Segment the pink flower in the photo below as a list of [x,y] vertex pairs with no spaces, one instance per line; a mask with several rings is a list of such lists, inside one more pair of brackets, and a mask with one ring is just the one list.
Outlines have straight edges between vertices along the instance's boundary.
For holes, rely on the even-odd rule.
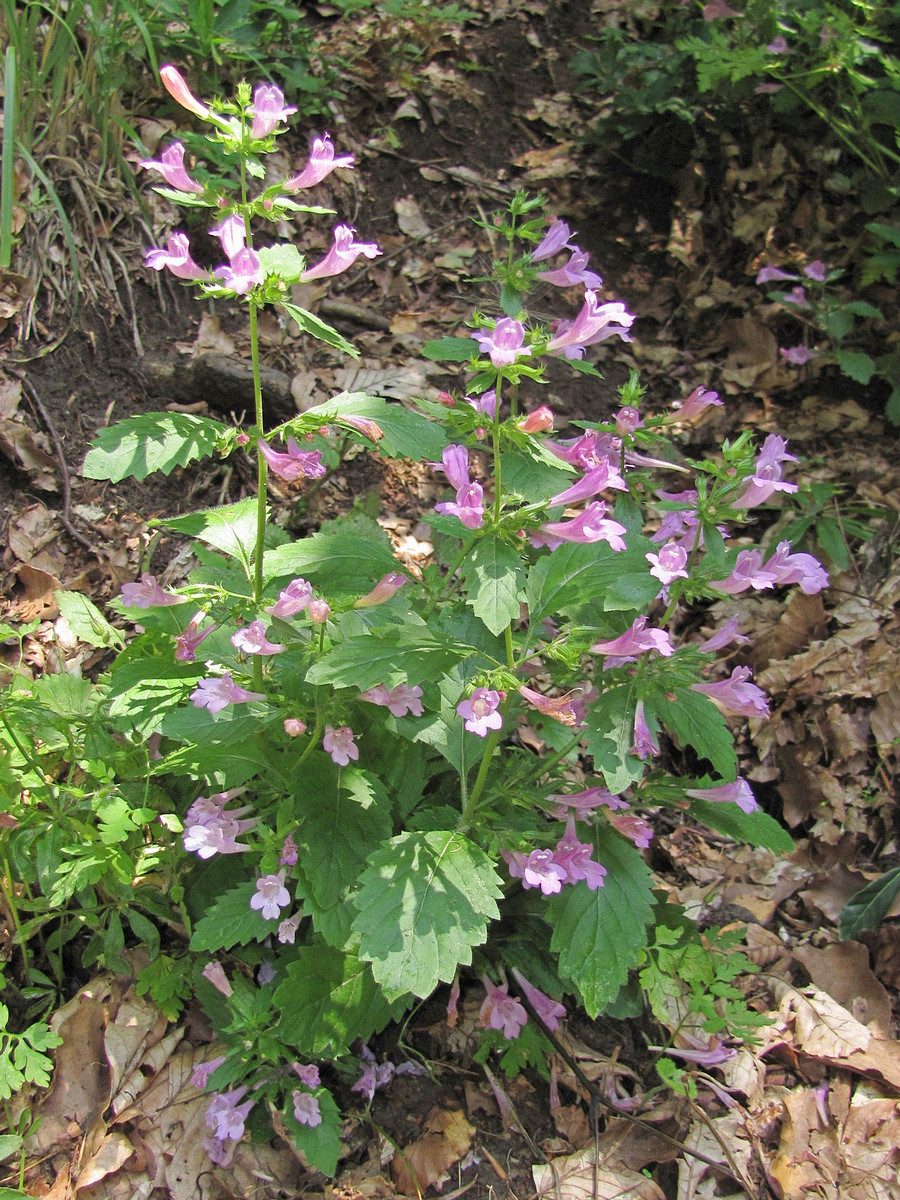
[[577,714],[571,703],[573,693],[556,697],[546,697],[522,684],[518,689],[520,695],[541,713],[552,718],[569,727],[574,727],[578,721]]
[[243,1136],[245,1120],[253,1106],[253,1100],[249,1100],[239,1106],[238,1102],[248,1090],[246,1084],[229,1093],[218,1095],[214,1095],[206,1111],[206,1124],[213,1132],[217,1141],[238,1140]]
[[326,132],[320,139],[315,137],[307,164],[302,172],[283,183],[284,190],[291,192],[315,186],[336,168],[352,167],[355,160],[352,154],[335,158],[333,145],[329,136]]
[[469,460],[468,449],[462,445],[451,444],[446,447],[442,453],[442,464],[430,464],[439,470],[443,470],[451,487],[458,491],[469,485],[470,481],[468,464]]
[[754,87],[754,94],[775,94],[782,90],[783,86],[784,85],[773,82],[763,82]]
[[698,649],[705,653],[718,651],[728,646],[733,642],[740,644],[750,644],[750,639],[738,632],[739,619],[736,615],[729,618],[719,630],[713,635],[699,644]]
[[253,95],[253,105],[250,111],[253,117],[250,136],[255,139],[262,139],[268,137],[278,124],[297,111],[297,107],[284,107],[284,94],[278,86],[260,83],[256,88]]
[[549,431],[553,429],[554,421],[554,414],[548,406],[541,406],[523,419],[517,422],[517,427],[520,431],[531,434]]
[[267,463],[270,470],[278,477],[287,481],[294,481],[299,478],[314,479],[322,478],[327,472],[320,451],[303,451],[292,436],[288,435],[286,443],[287,453],[274,451],[263,439],[258,440],[257,447]]
[[747,485],[732,502],[733,507],[743,509],[753,507],[765,502],[776,491],[797,492],[797,485],[783,482],[781,464],[785,461],[797,461],[796,457],[786,452],[786,441],[777,435],[771,434],[766,438],[755,465],[753,474],[744,478],[742,482]]
[[456,709],[458,715],[464,718],[464,729],[481,737],[487,736],[489,730],[499,730],[502,726],[502,717],[498,710],[501,700],[501,692],[483,687],[477,687],[469,698],[459,702]]
[[720,592],[731,595],[739,594],[752,587],[756,590],[772,588],[775,584],[775,573],[762,567],[762,553],[757,549],[740,551],[731,574],[724,580],[710,582],[709,586]]
[[747,814],[757,811],[759,806],[747,781],[740,776],[734,783],[725,783],[711,787],[686,789],[685,794],[690,797],[713,802],[734,802]]
[[491,421],[495,421],[497,417],[498,400],[495,388],[486,392],[476,399],[467,396],[463,398],[464,402],[468,404],[476,410],[484,415]]
[[221,964],[216,961],[212,961],[205,966],[201,973],[223,996],[229,997],[233,994],[233,990]]
[[259,877],[256,882],[256,894],[250,898],[250,908],[255,911],[259,911],[264,919],[277,919],[280,914],[280,910],[290,905],[291,897],[284,885],[285,871],[283,867],[277,874],[270,874]]
[[567,818],[564,834],[552,853],[553,860],[556,865],[562,867],[565,873],[565,882],[574,883],[584,880],[591,891],[604,886],[606,869],[591,858],[592,846],[588,843],[582,843],[578,840],[575,828],[575,815],[570,812]]
[[177,232],[170,235],[165,248],[150,248],[145,253],[145,265],[150,269],[160,271],[167,267],[178,278],[189,280],[209,280],[209,272],[199,267],[190,256],[188,237],[183,233]]
[[504,317],[496,322],[493,330],[483,329],[470,335],[478,341],[481,354],[489,354],[493,366],[499,369],[514,363],[518,358],[532,355],[531,349],[524,346],[525,329],[521,322],[509,317]]
[[281,921],[278,927],[277,937],[279,944],[294,944],[298,927],[303,918],[302,910],[297,912],[292,916]]
[[806,297],[805,289],[803,286],[797,285],[782,297],[782,303],[786,304],[793,305],[799,308],[809,308],[810,304]]
[[217,627],[214,623],[200,632],[199,627],[206,615],[202,610],[196,613],[188,625],[176,639],[175,660],[185,662],[196,661],[196,651],[205,638],[209,636]]
[[755,282],[759,285],[770,282],[777,281],[798,281],[798,276],[784,271],[772,265],[765,265],[759,271]]
[[569,261],[562,267],[540,272],[536,275],[537,279],[563,288],[581,285],[586,288],[596,289],[602,286],[602,278],[594,272],[587,269],[590,254],[574,246]]
[[144,168],[158,171],[163,177],[168,186],[177,190],[190,193],[201,194],[205,191],[204,187],[192,179],[188,174],[183,164],[184,154],[184,145],[179,142],[174,142],[163,151],[159,161],[147,160],[140,162],[140,166]]
[[562,1004],[553,1000],[531,984],[516,968],[512,968],[512,974],[522,989],[527,999],[544,1024],[554,1033],[558,1027],[559,1020],[566,1015],[566,1010]]
[[518,1038],[521,1029],[527,1022],[527,1015],[520,1001],[516,998],[509,996],[507,985],[498,986],[493,984],[485,974],[481,979],[486,991],[486,998],[482,1005],[479,1015],[479,1024],[484,1028],[490,1028],[503,1031],[505,1037],[510,1040]]
[[292,835],[288,834],[284,840],[279,860],[280,865],[289,866],[297,865],[298,857],[298,850]]
[[316,1127],[321,1124],[323,1119],[321,1113],[318,1099],[309,1092],[304,1092],[298,1089],[292,1092],[293,1112],[297,1121],[312,1128]]
[[312,598],[312,586],[302,578],[298,577],[292,580],[287,587],[280,592],[278,601],[265,611],[273,616],[282,620],[296,615],[307,608]]
[[579,819],[584,820],[597,808],[606,807],[613,811],[630,807],[619,796],[611,794],[605,787],[594,787],[575,793],[563,795],[554,794],[547,797],[548,802],[556,802],[550,812],[552,816],[564,821],[572,810]]
[[764,692],[757,686],[749,682],[751,671],[748,666],[738,666],[734,668],[730,679],[711,683],[694,683],[689,686],[691,690],[707,696],[725,710],[736,715],[751,717],[767,717],[769,713],[769,706]]
[[662,546],[658,554],[648,553],[643,557],[652,564],[650,574],[659,580],[666,587],[677,578],[689,578],[688,573],[684,568],[687,562],[688,552],[684,547],[671,542]]
[[630,838],[638,849],[647,849],[653,836],[652,829],[644,819],[630,814],[610,813],[608,819],[615,829],[624,836]]
[[775,552],[764,565],[763,570],[774,574],[775,585],[799,584],[801,591],[809,595],[816,594],[828,586],[828,574],[814,556],[803,553],[790,554],[790,542],[784,541],[779,543]]
[[676,410],[672,419],[683,421],[688,421],[693,419],[710,406],[722,406],[723,402],[715,391],[708,391],[701,386],[693,390],[683,402],[677,402],[672,406]]
[[563,541],[582,543],[594,543],[602,540],[607,542],[615,552],[625,550],[626,546],[622,536],[626,533],[626,528],[616,521],[604,518],[606,507],[604,501],[594,501],[578,516],[568,521],[544,523],[534,536],[538,544],[552,545]]
[[127,607],[134,607],[143,609],[176,605],[186,602],[187,597],[164,591],[158,583],[154,575],[144,572],[141,576],[140,582],[133,582],[122,585],[120,593],[122,604]]
[[774,54],[782,54],[788,52],[788,44],[786,40],[782,35],[778,35],[766,46],[766,50]]
[[260,257],[254,250],[246,247],[237,252],[227,265],[216,268],[213,274],[222,281],[223,285],[238,295],[243,295],[250,291],[252,287],[263,284],[265,277]]
[[220,677],[213,677],[200,680],[197,688],[191,694],[191,700],[197,708],[206,708],[212,713],[216,713],[231,704],[256,700],[265,700],[265,695],[245,690],[234,683],[230,673],[226,672]]
[[238,252],[246,247],[246,225],[244,219],[236,213],[228,216],[216,226],[210,229],[210,234],[218,238],[229,260],[233,259]]
[[285,732],[288,736],[293,738],[301,735],[306,732],[307,726],[305,722],[298,718],[286,718],[284,721],[284,728]]
[[435,511],[441,514],[456,516],[467,529],[476,529],[482,527],[484,520],[483,489],[479,483],[471,482],[457,491],[455,501],[442,502],[435,505]]
[[658,629],[645,629],[648,617],[642,616],[635,619],[630,629],[615,639],[600,641],[590,647],[590,653],[598,653],[608,656],[623,657],[654,650],[667,658],[675,652],[666,631]]
[[160,78],[167,91],[182,107],[202,118],[207,118],[210,114],[209,108],[193,96],[181,74],[174,66],[164,65],[160,70]]
[[383,685],[378,685],[361,693],[361,697],[371,703],[388,708],[392,715],[399,718],[411,714],[418,717],[424,713],[421,701],[422,688],[418,686],[409,687],[404,684],[400,684],[389,690]]
[[616,430],[619,436],[633,435],[637,428],[642,427],[644,423],[640,417],[639,410],[632,406],[623,406],[614,415]]
[[197,1065],[192,1072],[190,1078],[191,1085],[201,1089],[205,1088],[209,1078],[220,1065],[225,1062],[225,1056],[221,1055]]
[[352,607],[359,608],[377,606],[391,599],[396,592],[408,581],[404,574],[397,572],[390,572],[377,583],[370,593],[356,601]]
[[604,458],[598,465],[587,470],[580,480],[563,491],[552,496],[547,502],[550,507],[575,504],[590,498],[607,489],[628,490],[627,485],[616,467]]
[[549,225],[546,233],[531,255],[532,261],[537,262],[554,256],[564,248],[573,249],[574,247],[568,245],[570,238],[574,236],[566,222],[554,218]]
[[324,599],[316,598],[310,601],[308,607],[308,611],[310,619],[313,623],[320,624],[326,624],[331,612],[330,606]]
[[245,844],[236,839],[255,827],[258,821],[254,818],[242,819],[251,809],[249,805],[227,812],[226,807],[230,800],[243,793],[244,788],[237,788],[208,797],[200,796],[190,805],[185,818],[185,827],[182,837],[184,849],[206,860],[217,854],[238,854],[250,848]]
[[648,1049],[680,1058],[685,1061],[708,1067],[722,1064],[735,1058],[736,1050],[724,1046],[719,1036],[712,1036],[707,1042],[681,1029],[676,1036],[687,1045],[683,1047],[673,1047],[649,1046]]
[[565,442],[555,442],[549,439],[544,442],[544,446],[553,454],[581,470],[587,472],[605,463],[612,471],[621,451],[621,440],[610,433],[588,430],[577,439]]
[[237,630],[231,637],[231,641],[235,648],[244,653],[252,655],[274,655],[282,652],[287,648],[283,645],[272,643],[267,639],[265,626],[261,620],[257,619],[248,626]]
[[561,323],[556,334],[547,344],[546,351],[552,354],[565,350],[567,357],[581,357],[586,346],[597,343],[617,334],[625,340],[630,340],[623,332],[633,324],[634,316],[626,312],[624,304],[616,302],[598,305],[596,291],[586,290],[583,307],[572,322]]
[[327,724],[323,740],[323,749],[330,754],[334,763],[339,766],[347,766],[352,758],[354,762],[359,759],[359,750],[355,743],[353,730],[348,726],[335,728]]
[[804,365],[811,360],[819,356],[817,351],[802,345],[789,348],[779,348],[779,353],[784,360],[793,365]]
[[332,247],[320,262],[302,273],[301,280],[305,282],[311,280],[329,277],[340,274],[349,269],[361,254],[370,259],[374,258],[382,253],[377,244],[356,242],[353,237],[354,231],[350,226],[339,225],[334,228]]
[[566,880],[566,869],[554,860],[554,852],[548,849],[537,849],[530,852],[527,856],[519,852],[502,850],[501,853],[508,865],[511,877],[523,879],[524,890],[538,887],[546,897],[560,892],[563,884]]
[[296,1061],[292,1063],[292,1068],[303,1084],[310,1088],[318,1088],[320,1085],[320,1073],[316,1064],[302,1064]]
[[826,282],[828,269],[826,264],[821,260],[814,260],[803,268],[804,274],[809,278],[817,282]]
[[638,700],[636,706],[633,743],[630,753],[643,760],[650,756],[656,756],[660,753],[659,746],[646,720],[645,715],[644,700]]

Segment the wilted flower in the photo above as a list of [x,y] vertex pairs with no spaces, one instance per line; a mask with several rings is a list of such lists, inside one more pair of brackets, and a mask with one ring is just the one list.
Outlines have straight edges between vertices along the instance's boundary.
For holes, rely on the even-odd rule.
[[323,180],[335,168],[352,167],[355,160],[352,154],[335,158],[333,145],[329,136],[326,132],[322,137],[314,139],[307,165],[301,173],[283,183],[283,189],[290,192],[314,186]]
[[489,730],[499,730],[502,726],[502,717],[498,710],[501,699],[501,692],[483,687],[477,687],[469,698],[459,702],[456,711],[464,720],[465,730],[481,737],[487,736]]
[[353,730],[348,726],[335,728],[327,724],[323,740],[323,749],[330,754],[334,763],[339,766],[347,766],[352,758],[355,762],[359,757],[359,750],[355,743]]
[[541,713],[554,719],[567,726],[574,727],[577,723],[577,714],[571,703],[573,694],[555,697],[546,697],[522,684],[518,689],[520,695]]
[[511,973],[522,989],[526,997],[544,1024],[554,1033],[558,1027],[559,1020],[567,1014],[563,1004],[553,1000],[531,984],[514,966]]
[[160,68],[160,78],[167,91],[182,107],[202,118],[207,118],[210,114],[209,108],[193,96],[181,74],[174,66],[165,65]]
[[286,734],[292,738],[300,736],[307,731],[307,726],[305,722],[298,718],[285,718],[284,723],[284,729]]
[[259,877],[256,882],[256,894],[250,898],[250,908],[255,911],[259,911],[264,919],[275,919],[279,917],[281,909],[291,905],[291,896],[284,885],[285,871],[283,867],[277,874],[270,874]]
[[286,866],[291,866],[296,865],[298,858],[298,849],[291,833],[285,837],[279,859],[279,864]]
[[292,1068],[303,1084],[310,1088],[318,1088],[320,1085],[320,1075],[318,1066],[315,1064],[302,1064],[296,1061],[292,1063]]
[[345,225],[337,225],[334,230],[332,247],[320,262],[304,272],[301,277],[303,282],[338,275],[349,269],[361,254],[370,259],[383,253],[375,243],[361,243],[354,240],[354,229]]
[[158,171],[170,187],[183,192],[201,194],[205,191],[204,187],[191,178],[188,174],[183,164],[185,148],[181,142],[173,142],[162,153],[159,161],[149,160],[142,161],[139,165],[144,168]]

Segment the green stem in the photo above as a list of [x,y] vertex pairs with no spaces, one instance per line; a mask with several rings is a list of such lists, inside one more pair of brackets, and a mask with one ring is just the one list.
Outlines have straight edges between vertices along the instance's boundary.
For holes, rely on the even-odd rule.
[[520,782],[526,784],[547,773],[561,761],[567,757],[573,750],[577,748],[582,739],[582,734],[578,733],[563,748],[547,758],[542,758],[536,767],[531,770]]
[[489,734],[476,779],[472,789],[464,800],[461,818],[461,828],[467,828],[471,826],[474,813],[486,782],[492,756],[495,748],[504,732],[506,717],[514,699],[514,694],[510,693],[499,709],[504,722],[499,729],[493,730]]

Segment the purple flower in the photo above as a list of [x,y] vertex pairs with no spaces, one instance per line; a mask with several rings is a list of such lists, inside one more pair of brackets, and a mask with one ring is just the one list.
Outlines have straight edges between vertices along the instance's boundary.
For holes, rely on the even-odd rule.
[[244,218],[236,214],[228,215],[219,225],[210,229],[210,234],[219,238],[225,253],[229,260],[233,259],[238,252],[246,247],[246,224]]
[[782,35],[778,35],[766,46],[766,50],[774,54],[782,54],[788,52],[788,44],[786,40]]
[[292,436],[288,435],[286,442],[287,453],[274,451],[263,439],[258,440],[257,447],[274,475],[286,481],[294,481],[299,478],[314,479],[322,478],[327,471],[319,451],[303,451]]
[[757,285],[775,281],[798,281],[798,276],[784,271],[772,265],[766,265],[760,269],[755,281]]
[[281,921],[278,927],[277,938],[280,944],[294,944],[297,930],[300,923],[303,918],[303,913],[301,909],[291,917]]
[[380,1065],[376,1063],[375,1056],[365,1043],[360,1050],[360,1058],[362,1069],[362,1074],[355,1084],[351,1087],[351,1091],[361,1092],[368,1102],[372,1100],[376,1089],[384,1087],[391,1081],[395,1072],[394,1064],[388,1061]]
[[433,464],[436,469],[443,470],[451,487],[457,491],[469,485],[470,481],[468,465],[469,459],[468,449],[461,445],[449,445],[443,451],[441,464]]
[[547,502],[550,507],[575,504],[590,498],[607,489],[629,490],[618,469],[605,458],[598,465],[587,470],[582,479],[563,491],[552,496]]
[[207,118],[210,112],[209,108],[193,96],[180,72],[172,65],[163,65],[159,71],[161,80],[169,94],[184,108],[202,118]]
[[552,718],[569,727],[575,727],[578,722],[578,715],[572,704],[572,700],[575,693],[554,697],[546,697],[522,684],[518,689],[523,698],[541,713]]
[[285,191],[296,191],[314,186],[320,182],[335,168],[352,167],[355,160],[352,154],[335,158],[333,145],[328,134],[326,132],[322,137],[314,139],[308,161],[303,171],[282,184]]
[[359,750],[355,743],[353,730],[348,726],[335,728],[327,724],[323,740],[323,749],[330,754],[334,763],[339,766],[347,766],[351,759],[355,761],[359,759]]
[[298,1089],[292,1092],[293,1112],[296,1119],[299,1123],[307,1125],[312,1128],[316,1127],[321,1124],[323,1119],[321,1113],[318,1099],[309,1092],[304,1092]]
[[310,1088],[318,1088],[320,1085],[320,1074],[317,1065],[313,1064],[302,1064],[296,1061],[292,1063],[292,1068],[304,1085]]
[[233,994],[233,990],[221,964],[216,961],[212,961],[203,968],[201,974],[223,995],[228,998]]
[[511,877],[523,879],[524,890],[538,887],[546,897],[561,891],[563,883],[567,881],[566,868],[555,860],[553,851],[546,849],[537,849],[530,852],[527,856],[520,852],[503,850],[501,852],[508,865]]
[[641,616],[635,619],[630,629],[615,639],[600,641],[590,647],[590,653],[599,653],[605,656],[625,657],[653,650],[665,657],[671,656],[674,652],[667,632],[659,629],[646,629],[647,617]]
[[259,255],[252,249],[245,247],[237,252],[228,265],[215,268],[214,275],[221,280],[224,286],[239,295],[244,295],[253,287],[264,283],[265,275]]
[[164,591],[153,575],[144,571],[139,582],[132,582],[122,585],[120,593],[121,599],[124,606],[145,609],[176,605],[186,602],[187,597]]
[[521,1029],[527,1022],[527,1014],[519,999],[508,995],[508,985],[495,986],[485,974],[481,979],[487,993],[479,1014],[479,1024],[484,1028],[502,1030],[505,1037],[510,1040],[518,1038]]
[[733,642],[740,644],[750,644],[750,639],[738,632],[739,618],[735,615],[728,619],[715,634],[697,645],[700,652],[716,652],[728,646]]
[[612,794],[605,787],[594,787],[575,793],[562,795],[554,794],[547,797],[548,802],[555,802],[555,806],[549,811],[556,818],[564,821],[573,810],[577,817],[583,820],[599,807],[604,806],[613,811],[620,809],[626,809],[630,806],[617,796]]
[[754,89],[755,94],[775,94],[782,90],[783,86],[784,85],[773,82],[764,82],[757,85]]
[[225,1055],[220,1055],[197,1065],[192,1072],[190,1078],[190,1083],[195,1087],[203,1090],[206,1086],[209,1078],[220,1065],[225,1062]]
[[476,529],[482,527],[484,520],[483,489],[479,483],[471,482],[457,491],[455,501],[442,502],[435,505],[435,511],[441,514],[455,516],[469,529]]
[[616,430],[620,437],[628,435],[633,435],[637,428],[642,427],[644,423],[640,417],[639,410],[633,406],[622,406],[614,415]]
[[245,690],[234,683],[230,673],[226,672],[220,677],[212,677],[200,680],[197,688],[189,697],[197,708],[207,708],[212,714],[220,711],[230,704],[258,700],[265,700],[265,695]]
[[693,390],[683,402],[677,402],[672,406],[675,410],[674,419],[681,421],[690,421],[710,406],[722,406],[723,402],[715,391],[709,391],[700,386]]
[[577,439],[566,442],[554,442],[548,439],[543,445],[554,455],[581,470],[587,472],[606,463],[610,469],[614,469],[621,451],[621,440],[609,433],[588,430]]
[[307,725],[302,719],[296,718],[285,718],[283,724],[285,732],[288,736],[292,738],[300,736],[307,731]]
[[231,641],[235,648],[246,654],[255,655],[272,655],[283,652],[287,648],[283,645],[273,643],[267,640],[265,627],[261,619],[256,619],[248,626],[237,630],[231,637]]
[[342,414],[332,419],[336,424],[348,427],[361,434],[376,443],[384,438],[384,432],[376,421],[365,417],[349,414]]
[[524,346],[525,329],[521,322],[509,317],[504,317],[495,323],[493,330],[483,329],[471,334],[479,342],[479,351],[483,354],[489,354],[493,367],[500,369],[515,362],[518,358],[532,355],[531,349]]
[[196,651],[205,638],[209,636],[217,627],[214,623],[200,632],[199,626],[206,616],[205,612],[201,610],[196,613],[188,625],[176,639],[175,660],[185,662],[196,661]]
[[532,261],[537,262],[554,256],[564,248],[571,249],[576,248],[569,245],[570,238],[574,236],[566,222],[553,218],[544,236],[531,255]]
[[489,730],[499,730],[502,726],[502,717],[498,710],[501,700],[501,692],[483,687],[477,687],[469,698],[459,702],[456,711],[465,720],[464,729],[481,737],[487,736]]
[[744,478],[742,482],[747,485],[732,502],[733,507],[744,509],[754,507],[766,501],[776,491],[797,492],[797,485],[783,482],[781,464],[786,461],[798,461],[796,457],[786,452],[786,441],[777,435],[771,434],[766,438],[755,465],[753,474]]
[[790,554],[790,542],[784,541],[778,544],[776,551],[763,566],[763,570],[773,574],[776,585],[798,584],[805,594],[816,594],[828,586],[828,574],[814,556],[803,553]]
[[644,556],[652,565],[650,574],[659,580],[666,587],[678,577],[688,578],[688,572],[684,569],[688,556],[687,550],[682,546],[670,542],[660,548],[659,554],[648,553]]
[[659,746],[646,720],[645,715],[644,700],[638,700],[636,706],[633,743],[631,749],[633,755],[643,760],[650,756],[656,756],[660,753]]
[[591,858],[592,846],[588,843],[581,843],[576,836],[574,813],[569,812],[563,837],[552,852],[553,860],[557,866],[562,867],[565,873],[565,882],[576,883],[584,880],[591,891],[604,886],[606,869]]
[[495,388],[486,392],[476,399],[467,396],[463,398],[465,402],[492,421],[497,419],[498,400]]
[[407,576],[398,572],[390,572],[382,578],[368,594],[354,602],[354,609],[376,606],[390,600],[400,587],[407,583]]
[[207,859],[218,853],[241,853],[250,847],[236,841],[242,834],[255,827],[257,819],[242,819],[251,809],[248,805],[228,812],[225,806],[234,798],[244,792],[245,788],[236,788],[207,797],[200,796],[191,805],[186,812],[183,842],[185,850],[197,853],[200,858]]
[[689,686],[691,690],[707,696],[725,710],[736,715],[751,717],[769,717],[769,706],[765,694],[759,687],[749,682],[751,671],[748,666],[738,666],[733,669],[730,679],[711,683],[694,683]]
[[265,610],[272,616],[281,619],[286,619],[296,615],[306,609],[312,598],[312,585],[302,578],[298,577],[292,580],[287,587],[280,592],[278,602]]
[[569,262],[562,267],[541,272],[536,275],[536,279],[561,287],[569,287],[581,285],[586,288],[595,289],[602,285],[602,278],[594,272],[587,269],[590,254],[573,246]]
[[388,708],[392,715],[399,718],[411,714],[418,717],[424,713],[421,701],[422,688],[417,686],[409,687],[404,684],[400,684],[389,690],[382,684],[361,693],[361,697],[371,703]]
[[189,280],[209,280],[209,272],[203,269],[194,262],[190,255],[188,237],[183,233],[177,232],[170,235],[164,249],[152,248],[145,251],[145,265],[150,269],[159,271],[167,267],[177,278]]
[[806,297],[805,287],[798,285],[782,296],[782,303],[792,305],[801,308],[809,308],[810,304]]
[[814,260],[808,264],[803,268],[804,274],[809,278],[817,282],[825,282],[827,278],[827,265],[821,260]]
[[512,968],[512,974],[522,989],[526,997],[544,1024],[554,1033],[558,1027],[559,1020],[567,1014],[563,1004],[553,1000],[531,984],[516,968]]
[[745,813],[749,814],[758,810],[759,806],[747,781],[740,776],[734,783],[725,783],[711,787],[703,788],[686,789],[685,794],[690,797],[713,802],[732,802],[737,804]]
[[756,590],[772,588],[775,584],[775,573],[762,567],[762,553],[757,549],[740,551],[731,574],[724,580],[710,582],[709,586],[720,592],[731,595],[739,594],[752,587]]
[[731,1060],[737,1054],[734,1049],[725,1047],[718,1036],[713,1036],[706,1042],[681,1029],[677,1036],[688,1045],[684,1047],[671,1047],[649,1046],[648,1049],[671,1056],[678,1057],[685,1061],[708,1067],[718,1065]]
[[214,1137],[217,1141],[238,1140],[243,1136],[245,1120],[253,1106],[253,1100],[249,1100],[242,1104],[238,1103],[248,1090],[246,1084],[231,1092],[223,1094],[215,1094],[207,1107],[205,1120],[207,1125],[213,1132]]
[[779,353],[784,360],[790,364],[800,366],[804,365],[811,360],[819,356],[817,351],[802,345],[789,348],[779,348]]
[[544,523],[534,536],[538,544],[553,545],[563,541],[582,543],[594,543],[602,540],[607,542],[615,552],[627,549],[622,536],[626,531],[626,527],[615,521],[604,517],[606,507],[604,501],[594,501],[578,516],[568,521]]
[[297,865],[298,857],[298,849],[291,833],[285,837],[279,859],[280,865],[289,866]]
[[301,278],[303,282],[338,275],[349,269],[361,254],[370,259],[374,258],[382,253],[377,244],[356,242],[353,237],[354,231],[351,227],[344,225],[337,225],[333,232],[333,245],[326,255],[318,264],[303,272]]
[[624,304],[616,302],[598,305],[596,292],[587,289],[583,306],[573,321],[560,323],[555,336],[547,343],[546,352],[553,354],[564,349],[567,357],[581,357],[586,346],[600,342],[618,333],[625,341],[630,340],[624,332],[633,324],[634,317],[625,310]]
[[653,836],[652,829],[643,818],[630,814],[610,813],[608,819],[615,829],[624,836],[630,838],[638,849],[647,849]]
[[248,112],[252,113],[251,138],[262,139],[268,137],[279,123],[297,111],[297,107],[285,107],[283,91],[275,85],[261,84],[255,88],[253,96],[253,106]]
[[250,908],[255,911],[259,911],[261,916],[266,920],[279,918],[281,909],[289,906],[292,898],[284,885],[285,871],[283,867],[277,874],[270,874],[259,877],[256,882],[256,894],[250,898]]
[[174,142],[162,152],[160,161],[147,160],[140,162],[140,166],[144,168],[158,171],[170,187],[183,192],[201,194],[205,191],[204,187],[190,177],[183,165],[184,153],[184,145],[179,142]]

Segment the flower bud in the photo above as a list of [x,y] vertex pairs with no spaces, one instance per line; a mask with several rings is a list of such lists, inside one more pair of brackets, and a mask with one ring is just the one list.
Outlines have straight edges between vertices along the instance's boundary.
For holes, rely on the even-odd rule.
[[308,608],[308,613],[310,618],[314,623],[323,624],[328,620],[331,612],[330,606],[325,600],[317,598],[310,601]]
[[284,721],[284,729],[287,735],[293,738],[301,735],[306,732],[307,726],[300,718],[286,718]]

